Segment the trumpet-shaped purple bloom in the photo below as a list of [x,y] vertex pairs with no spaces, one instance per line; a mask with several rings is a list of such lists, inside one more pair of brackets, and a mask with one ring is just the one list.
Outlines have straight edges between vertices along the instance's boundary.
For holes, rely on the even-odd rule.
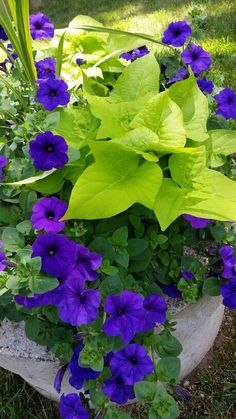
[[194,273],[193,273],[189,271],[184,268],[181,269],[181,274],[183,278],[187,280],[191,280],[195,278],[195,277]]
[[84,280],[93,281],[94,281],[98,278],[99,274],[99,273],[95,271],[101,266],[102,260],[102,256],[94,252],[92,252],[87,248],[81,244],[77,244],[76,249],[76,260],[75,265],[73,271],[73,273],[80,275]]
[[129,291],[124,291],[119,295],[109,295],[106,299],[104,311],[111,316],[104,322],[103,328],[104,332],[109,336],[114,336],[121,335],[123,342],[128,342],[133,339],[136,333],[143,331],[143,320],[145,317],[145,311],[143,307],[143,297],[136,293]]
[[77,394],[73,393],[65,395],[62,395],[60,400],[59,409],[60,414],[63,419],[89,419],[89,414],[85,408],[82,405],[80,398]]
[[181,81],[187,78],[188,76],[188,72],[186,68],[180,68],[175,75],[176,76],[174,76],[168,80],[167,84],[171,84],[176,82]]
[[213,82],[210,80],[205,79],[207,78],[203,78],[198,80],[197,81],[198,86],[202,92],[209,94],[211,94],[213,90],[214,86]]
[[79,355],[82,349],[81,345],[77,347],[73,350],[73,355],[69,363],[68,368],[71,375],[69,382],[72,386],[78,390],[80,390],[83,386],[84,381],[87,380],[96,379],[99,375],[100,373],[91,369],[92,368],[84,368],[80,367],[78,363]]
[[126,60],[126,61],[130,61],[133,62],[133,61],[146,55],[150,52],[145,45],[138,48],[136,48],[128,52],[122,53],[120,56],[120,58],[122,58]]
[[4,30],[1,24],[0,26],[0,40],[5,41],[8,39],[8,36]]
[[60,105],[64,106],[68,104],[70,100],[70,95],[68,91],[68,86],[62,79],[58,78],[51,79],[47,78],[39,81],[39,86],[37,92],[37,99],[39,103],[41,103],[46,110],[51,111],[56,108]]
[[31,257],[36,257],[38,256],[42,258],[42,271],[56,278],[68,275],[72,270],[75,263],[76,257],[76,243],[68,239],[65,235],[52,233],[46,233],[38,236],[34,242],[32,246],[33,252]]
[[164,323],[166,319],[167,304],[166,303],[165,299],[161,296],[157,294],[154,293],[145,298],[145,299],[143,303],[143,307],[144,307],[146,313],[145,320],[147,322],[150,324],[150,328],[154,327],[156,323]]
[[60,291],[61,287],[61,285],[59,285],[59,286],[52,290],[44,293],[45,294],[36,294],[35,293],[33,297],[25,297],[20,295],[16,295],[14,298],[15,302],[20,305],[24,306],[25,308],[30,309],[34,307],[40,307],[46,305],[52,305],[56,307],[59,307],[61,303],[61,300],[63,296]]
[[230,119],[231,118],[236,119],[236,93],[232,90],[228,88],[225,88],[218,94],[214,96],[215,99],[217,103],[217,114],[222,116],[226,119]]
[[212,222],[212,220],[210,219],[198,217],[187,214],[183,214],[183,218],[190,223],[192,228],[195,229],[200,229],[205,228],[208,224]]
[[222,277],[228,279],[233,277],[235,273],[236,263],[236,258],[234,255],[234,248],[228,245],[224,245],[220,247],[219,252],[222,258],[223,262],[223,270],[221,274]]
[[104,382],[103,389],[103,391],[107,397],[109,397],[111,401],[121,405],[125,403],[130,399],[134,399],[135,395],[133,390],[133,386],[132,386],[125,384],[124,380],[121,376],[121,375],[117,374]]
[[61,391],[61,387],[62,381],[66,372],[67,368],[67,364],[59,368],[59,370],[58,370],[54,380],[54,389],[57,391],[58,395]]
[[29,142],[29,154],[33,161],[35,167],[39,169],[47,171],[53,168],[59,169],[63,167],[68,161],[68,157],[67,153],[68,147],[66,142],[64,138],[58,135],[54,135],[51,131],[46,131],[45,133],[41,133],[36,135],[35,139]]
[[236,276],[232,277],[231,281],[222,285],[221,288],[221,294],[223,298],[223,304],[227,307],[232,310],[236,310]]
[[191,68],[195,76],[197,76],[202,72],[208,70],[211,65],[212,61],[211,60],[210,54],[206,51],[200,46],[198,46],[191,42],[188,46],[187,50],[186,48],[181,54],[181,57],[183,61],[186,65],[190,65]]
[[52,39],[54,35],[54,26],[49,17],[40,12],[38,13],[30,16],[30,29],[31,35],[34,40],[46,38],[47,39]]
[[71,275],[65,282],[61,287],[60,291],[62,295],[61,302],[59,306],[59,318],[65,322],[69,323],[73,326],[79,326],[89,324],[97,318],[99,314],[99,309],[101,302],[101,298],[99,290],[85,289],[84,284],[85,281],[79,277],[75,277],[75,275]]
[[37,62],[35,62],[35,66],[37,70],[38,79],[49,79],[47,78],[54,79],[56,76],[56,60],[53,58],[47,57],[49,58],[46,58]]
[[182,294],[177,288],[175,285],[168,284],[166,285],[162,285],[162,287],[161,287],[163,291],[168,297],[175,298],[182,298]]
[[139,344],[133,343],[118,351],[114,353],[110,364],[110,368],[114,376],[115,375],[120,375],[123,379],[125,384],[132,385],[139,381],[143,380],[145,375],[150,375],[153,371],[153,363],[147,352],[145,348]]
[[0,181],[4,180],[3,179],[3,168],[7,165],[8,161],[7,160],[4,156],[0,155]]
[[192,30],[190,26],[188,25],[186,21],[179,21],[175,22],[172,22],[165,31],[163,36],[162,41],[164,44],[171,45],[175,47],[179,47],[182,46],[191,35],[192,34]]
[[68,206],[67,203],[63,202],[56,197],[51,197],[42,198],[33,206],[32,211],[33,213],[31,219],[34,228],[38,230],[44,230],[47,232],[57,233],[63,230],[65,226],[65,222],[60,220],[66,212]]

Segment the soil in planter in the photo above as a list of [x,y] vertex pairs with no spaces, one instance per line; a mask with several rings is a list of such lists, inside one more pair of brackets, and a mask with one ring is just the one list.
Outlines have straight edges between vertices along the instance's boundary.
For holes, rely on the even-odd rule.
[[[195,371],[185,378],[182,384],[185,387],[191,392],[192,398],[190,402],[179,401],[181,412],[180,419],[236,419],[236,313],[227,311],[222,327],[213,347]],[[23,419],[27,418],[44,419],[59,419],[57,405],[41,396],[33,389],[24,382],[21,378],[1,369],[0,372],[0,419]],[[134,404],[124,408],[134,419],[148,419],[146,409],[141,406]]]

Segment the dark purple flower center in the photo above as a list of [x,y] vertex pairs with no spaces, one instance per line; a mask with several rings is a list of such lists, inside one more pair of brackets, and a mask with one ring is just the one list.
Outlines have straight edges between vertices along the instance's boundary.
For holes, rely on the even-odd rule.
[[233,101],[233,97],[231,95],[229,98],[228,96],[227,102],[230,106],[231,105]]
[[118,378],[117,376],[116,382],[118,385],[122,385],[123,383],[123,379],[119,376]]
[[81,304],[85,304],[86,300],[86,295],[78,293],[77,295],[79,300]]
[[50,98],[51,97],[55,97],[57,95],[57,91],[55,89],[51,89],[49,93]]
[[47,144],[45,147],[45,151],[49,152],[53,152],[54,151],[54,147],[50,144]]
[[131,357],[130,360],[133,365],[137,365],[138,363],[137,359],[135,357]]
[[51,211],[48,211],[46,212],[46,216],[49,220],[53,220],[55,218],[55,214]]
[[48,255],[51,256],[55,255],[56,251],[56,247],[54,246],[52,246],[48,248]]
[[192,51],[192,55],[191,53],[192,57],[193,62],[194,61],[198,59],[199,58],[199,54],[195,51]]
[[118,308],[116,312],[117,315],[120,316],[126,313],[124,312],[126,311],[125,308]]
[[39,30],[43,27],[42,26],[41,22],[36,22],[35,25],[34,25],[37,30]]
[[179,37],[180,35],[180,31],[179,30],[175,30],[174,35],[175,37]]

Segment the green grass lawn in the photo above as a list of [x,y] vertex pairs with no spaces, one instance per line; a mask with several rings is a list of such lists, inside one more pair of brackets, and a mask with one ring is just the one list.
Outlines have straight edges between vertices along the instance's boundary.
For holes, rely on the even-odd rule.
[[[212,55],[214,62],[214,69],[210,72],[214,80],[219,80],[223,74],[225,79],[223,84],[236,89],[236,0],[198,0],[194,2],[182,0],[43,0],[43,5],[40,10],[49,15],[58,28],[66,26],[71,19],[79,14],[90,15],[110,27],[154,34],[160,37],[164,29],[171,21],[186,17],[189,12],[195,5],[207,14],[206,21],[204,27],[205,36],[201,43]],[[221,344],[216,348],[209,368],[203,367],[191,381],[193,397],[191,403],[181,403],[182,414],[181,419],[234,419],[236,409],[236,370],[235,366],[236,316],[229,318],[223,329],[225,336]],[[0,419],[55,419],[59,417],[56,406],[39,395],[19,378],[2,370],[0,377]],[[139,419],[144,419],[145,415],[136,408],[132,408],[132,417]]]

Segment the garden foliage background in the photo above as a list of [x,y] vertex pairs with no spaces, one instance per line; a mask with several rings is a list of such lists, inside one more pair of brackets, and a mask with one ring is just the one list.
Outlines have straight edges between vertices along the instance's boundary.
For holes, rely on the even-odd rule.
[[[206,0],[191,2],[184,0],[144,0],[140,1],[132,0],[128,1],[122,0],[60,0],[43,0],[43,4],[40,10],[49,16],[58,28],[66,26],[71,19],[78,14],[84,14],[89,15],[100,21],[109,27],[134,31],[144,32],[160,36],[167,25],[172,21],[184,18],[190,13],[198,19],[204,35],[198,42],[211,53],[214,63],[213,69],[208,77],[225,86],[236,89],[236,4],[234,0],[221,1],[215,0]],[[226,352],[222,358],[222,350],[216,356],[215,361],[216,365],[213,369],[213,374],[208,376],[203,372],[199,387],[201,390],[198,395],[194,395],[193,400],[182,417],[191,419],[196,417],[214,419],[222,418],[229,419],[233,417],[229,411],[233,412],[233,407],[236,403],[236,381],[233,363],[229,361],[232,350],[231,345],[227,342]],[[50,403],[39,397],[36,393],[10,374],[3,373],[0,376],[1,393],[0,398],[0,417],[13,419],[28,418],[58,418],[57,409]],[[226,324],[227,332],[233,341],[234,328]],[[135,417],[145,418],[144,413],[137,410],[132,413]],[[221,390],[217,387],[221,384]],[[229,318],[228,323],[233,320]]]

